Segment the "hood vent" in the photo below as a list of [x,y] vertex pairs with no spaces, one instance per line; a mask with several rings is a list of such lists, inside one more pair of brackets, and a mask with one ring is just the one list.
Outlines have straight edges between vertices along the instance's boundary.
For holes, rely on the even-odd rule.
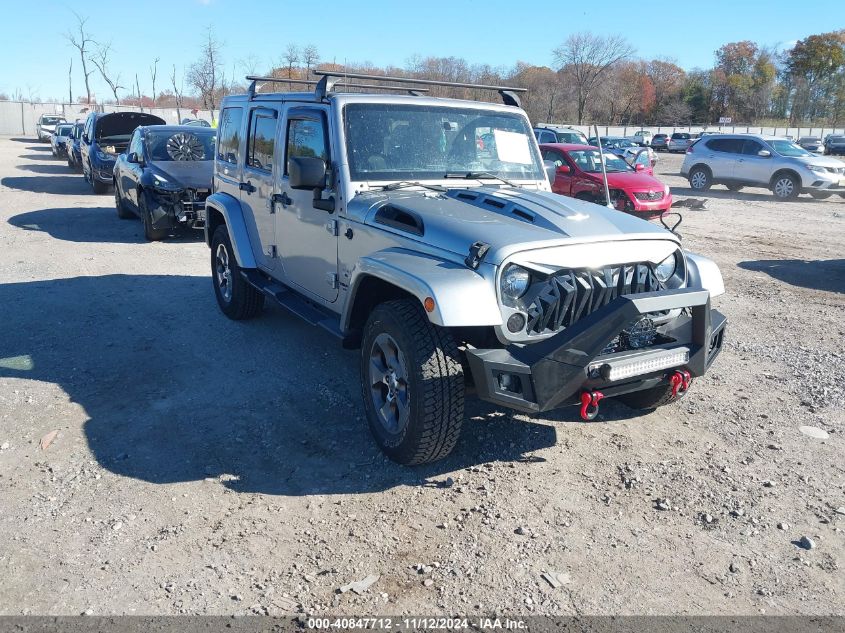
[[376,213],[375,218],[375,222],[398,230],[420,236],[424,235],[424,224],[422,219],[417,213],[388,204],[381,207]]
[[535,214],[507,199],[502,198],[483,192],[467,190],[450,190],[445,195],[485,210],[494,212],[505,215],[509,215],[519,220],[533,224],[537,218]]

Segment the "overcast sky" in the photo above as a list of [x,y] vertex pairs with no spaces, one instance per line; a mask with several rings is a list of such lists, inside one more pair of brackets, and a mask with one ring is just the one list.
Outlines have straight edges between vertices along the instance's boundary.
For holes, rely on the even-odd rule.
[[[1,92],[67,99],[68,65],[73,56],[73,98],[85,92],[79,58],[62,35],[76,25],[72,10],[89,18],[88,28],[95,39],[113,44],[113,68],[120,73],[122,85],[132,85],[137,71],[143,93],[150,93],[149,67],[156,56],[160,58],[157,89],[166,89],[173,64],[179,74],[197,58],[205,29],[211,25],[222,44],[226,73],[241,76],[251,66],[264,71],[280,58],[288,43],[316,44],[324,61],[403,65],[413,55],[462,57],[471,62],[510,67],[517,60],[539,65],[553,65],[552,50],[575,31],[625,35],[642,58],[669,57],[686,69],[712,66],[715,50],[724,43],[745,39],[783,48],[810,34],[845,28],[845,5],[842,0],[767,1],[613,0],[605,2],[515,2],[511,0],[418,0],[411,2],[379,0],[323,1],[175,0],[122,0],[70,1],[40,0],[33,2],[8,2],[3,18]],[[91,77],[93,90],[101,99],[112,98],[108,88],[96,72]]]

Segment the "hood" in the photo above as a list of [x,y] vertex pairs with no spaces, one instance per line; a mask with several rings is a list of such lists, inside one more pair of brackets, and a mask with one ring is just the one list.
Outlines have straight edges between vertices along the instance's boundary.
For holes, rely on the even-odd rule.
[[[657,191],[663,191],[665,187],[664,183],[644,172],[610,172],[607,174],[608,184],[610,188],[629,190],[641,190],[645,189]],[[603,179],[599,176],[594,174],[587,174],[588,177],[597,182],[601,183]]]
[[443,193],[420,191],[371,192],[359,194],[347,204],[347,214],[383,230],[397,232],[407,237],[456,254],[462,257],[466,256],[472,244],[479,241],[491,245],[485,261],[498,264],[511,255],[521,251],[580,243],[640,240],[666,240],[677,242],[676,237],[661,227],[630,215],[598,205],[548,192],[506,187],[478,187],[465,189],[451,189]]
[[832,157],[818,156],[808,156],[804,157],[794,157],[798,161],[808,165],[817,165],[832,168],[841,168],[845,167],[842,162],[842,161]]
[[169,181],[190,189],[211,189],[213,173],[213,160],[204,161],[152,161],[148,164],[152,172],[161,174]]
[[104,115],[98,118],[96,122],[95,136],[97,139],[105,137],[118,136],[129,136],[138,126],[145,125],[164,125],[165,121],[159,117],[151,114],[138,112],[117,112]]

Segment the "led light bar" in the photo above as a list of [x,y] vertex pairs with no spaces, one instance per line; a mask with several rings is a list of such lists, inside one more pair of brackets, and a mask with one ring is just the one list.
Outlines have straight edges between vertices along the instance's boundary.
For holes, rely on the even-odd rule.
[[600,374],[609,381],[615,381],[683,365],[689,361],[689,349],[684,347],[651,354],[644,358],[635,358],[627,360],[612,361],[601,365]]

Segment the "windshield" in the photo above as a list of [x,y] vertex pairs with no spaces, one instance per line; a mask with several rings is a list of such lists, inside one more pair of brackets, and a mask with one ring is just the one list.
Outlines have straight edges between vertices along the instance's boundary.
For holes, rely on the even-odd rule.
[[799,157],[811,156],[811,154],[803,148],[791,141],[785,140],[775,140],[769,142],[776,152],[782,156]]
[[57,136],[65,136],[69,135],[73,128],[72,126],[68,125],[61,125],[57,127]]
[[586,143],[586,138],[583,134],[576,132],[557,132],[557,138],[558,142],[563,143],[582,144]]
[[64,118],[56,116],[46,116],[42,118],[42,125],[53,125],[59,122],[63,122]]
[[532,132],[525,118],[517,114],[476,109],[419,105],[371,104],[348,104],[344,112],[347,152],[352,180],[391,181],[443,179],[447,174],[483,172],[492,178],[543,180],[544,171],[531,136]]
[[174,132],[148,131],[146,135],[146,146],[151,161],[204,161],[213,160],[215,153],[215,146],[216,134],[212,129],[198,128],[189,132],[181,131]]
[[[583,171],[589,173],[599,173],[602,171],[601,166],[601,156],[599,150],[574,150],[568,152],[569,158]],[[629,172],[634,170],[621,158],[615,155],[604,153],[605,165],[607,172]]]

